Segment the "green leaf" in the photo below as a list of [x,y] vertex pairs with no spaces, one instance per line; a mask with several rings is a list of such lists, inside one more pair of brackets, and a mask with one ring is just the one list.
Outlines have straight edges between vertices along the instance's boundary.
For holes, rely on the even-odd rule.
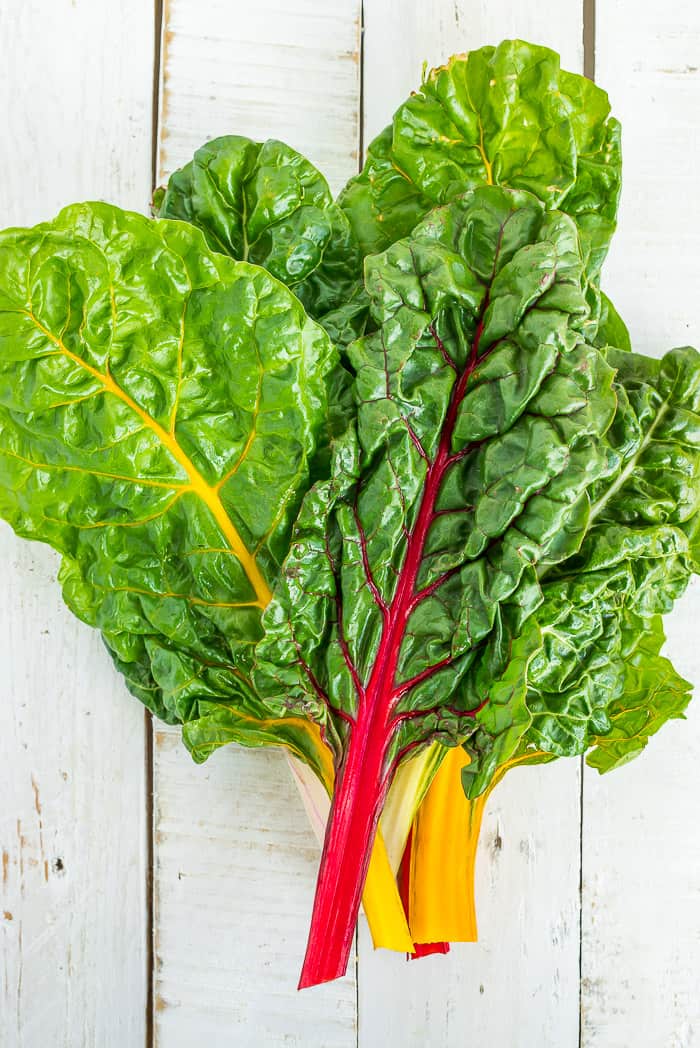
[[[477,714],[478,730],[468,742],[473,768],[464,778],[471,797],[486,789],[496,768],[490,755],[497,752],[499,765],[530,749],[563,757],[581,754],[597,739],[620,740],[612,725],[639,722],[642,682],[652,680],[653,670],[631,673],[630,667],[649,652],[648,637],[659,637],[659,616],[669,611],[698,565],[693,558],[700,508],[700,355],[691,348],[670,351],[660,362],[630,353],[607,351],[608,362],[616,366],[617,411],[605,438],[609,461],[604,475],[591,488],[593,500],[586,512],[584,542],[556,565],[543,562],[537,570],[542,599],[524,626],[528,631],[539,630],[542,645],[531,657],[520,690],[509,695],[497,721],[490,712],[489,681],[509,671],[510,646],[518,636],[519,624],[504,617],[506,628],[498,646],[492,644],[470,675],[470,702],[478,705],[488,693],[489,704]],[[665,723],[664,709],[676,710],[680,686],[666,659],[653,661],[663,687],[649,697],[650,711],[645,739]]]
[[[550,208],[558,208],[574,216],[585,244],[589,277],[596,278],[614,228],[620,185],[619,124],[609,117],[608,96],[587,79],[560,70],[558,56],[548,49],[517,40],[452,58],[446,66],[436,69],[396,112],[392,124],[371,143],[363,171],[349,182],[335,205],[321,174],[295,150],[277,141],[258,143],[234,135],[217,139],[198,150],[191,162],[172,176],[166,190],[159,191],[153,205],[161,216],[187,220],[202,228],[214,249],[262,264],[296,291],[310,316],[318,320],[341,347],[374,328],[363,280],[363,259],[403,237],[434,208],[480,186],[493,183],[530,190]],[[611,339],[606,299],[602,323],[611,344],[619,345],[620,320]]]
[[626,661],[623,691],[621,697],[610,704],[608,711],[610,726],[606,734],[592,735],[590,742],[595,746],[586,758],[587,763],[602,773],[618,768],[638,756],[646,746],[650,737],[671,719],[682,719],[691,697],[691,685],[679,676],[669,661],[658,654],[665,640],[659,619],[655,619],[631,658]]
[[601,311],[595,343],[599,347],[610,346],[615,347],[620,350],[631,351],[631,341],[629,332],[624,322],[610,300],[605,294],[601,292]]
[[527,704],[533,718],[526,739],[539,749],[562,757],[582,754],[590,744],[590,736],[604,733],[610,728],[609,711],[612,702],[622,698],[626,684],[626,666],[649,620],[668,607],[685,587],[688,578],[687,543],[682,533],[670,528],[631,529],[610,527],[593,530],[575,564],[560,565],[559,572],[570,570],[571,574],[550,579],[543,585],[544,601],[534,617],[542,632],[543,646],[530,665]]
[[[252,645],[260,634],[260,618],[289,542],[290,530],[328,425],[328,381],[338,358],[323,330],[309,320],[297,299],[263,269],[213,253],[198,230],[182,223],[149,220],[101,203],[66,208],[54,222],[0,234],[0,512],[20,535],[52,544],[63,556],[60,578],[67,604],[80,618],[99,629],[133,692],[167,721],[190,721],[202,714],[239,740],[260,744],[260,727],[248,731],[246,718],[266,718],[271,742],[288,738],[252,691],[247,675]],[[190,742],[201,755],[214,739],[202,742],[202,732]]]
[[470,675],[472,696],[481,695],[484,705],[477,715],[477,727],[464,745],[470,755],[471,761],[462,771],[462,784],[467,796],[473,798],[481,794],[491,782],[498,771],[513,757],[532,722],[532,715],[527,704],[527,697],[530,662],[541,649],[542,637],[537,622],[530,620],[519,635],[516,627],[507,632],[512,636],[507,652],[497,657],[500,638],[489,644]]
[[560,209],[575,218],[589,257],[590,276],[598,274],[614,229],[620,188],[620,127],[610,116],[607,95],[586,78],[560,70],[557,53],[516,39],[455,57],[429,74],[419,89],[396,111],[392,124],[371,143],[363,172],[349,182],[340,200],[364,253],[376,252],[409,232],[428,210],[486,182],[531,191],[549,208]]
[[617,385],[620,403],[608,437],[613,453],[614,473],[595,489],[591,520],[657,524],[663,523],[684,525],[695,517],[700,509],[700,354],[690,346],[669,351],[660,362],[631,353],[608,350],[607,361],[618,370]]
[[[430,216],[410,237],[367,261],[367,283],[379,331],[350,345],[350,359],[357,373],[358,439],[352,429],[337,447],[332,479],[307,495],[276,599],[265,617],[267,636],[258,648],[260,687],[272,702],[299,709],[341,732],[331,710],[357,715],[358,681],[369,681],[385,629],[381,607],[397,600],[398,582],[412,548],[411,584],[421,597],[393,644],[397,687],[405,689],[413,713],[426,704],[425,720],[413,718],[400,737],[443,731],[455,739],[464,728],[464,718],[441,713],[478,645],[494,626],[500,604],[515,594],[529,565],[543,557],[606,462],[596,449],[613,415],[612,373],[598,352],[582,342],[588,319],[583,266],[573,223],[562,214],[547,214],[533,196],[488,187]],[[417,515],[427,486],[430,500],[425,534],[418,532]],[[440,679],[406,686],[432,667]]]
[[193,160],[172,175],[166,188],[157,192],[153,206],[160,217],[188,221],[202,230],[212,250],[261,265],[295,291],[309,314],[346,342],[360,334],[366,314],[366,301],[356,288],[363,260],[346,216],[334,202],[326,180],[312,164],[294,149],[275,139],[260,143],[238,136],[226,136],[212,140],[196,151]]
[[281,142],[273,140],[260,143],[238,136],[227,136],[213,140],[197,150],[192,161],[173,174],[159,200],[159,217],[185,220],[201,228],[211,249],[263,266],[289,286],[302,281],[319,265],[331,236],[330,210],[332,199],[326,180],[303,156]]

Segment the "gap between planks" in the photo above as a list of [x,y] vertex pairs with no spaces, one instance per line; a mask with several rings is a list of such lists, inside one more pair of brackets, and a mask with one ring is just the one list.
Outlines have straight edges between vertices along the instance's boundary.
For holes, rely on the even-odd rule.
[[[584,796],[585,756],[579,757],[580,771],[579,816],[579,901],[578,924],[579,946],[578,969],[578,987],[579,991],[578,1012],[578,1048],[583,1048],[584,1027],[583,1022],[583,981],[584,959],[583,955],[584,895]],[[595,81],[596,19],[596,0],[582,0],[583,74],[592,81]]]
[[[145,1048],[155,1048],[155,846],[154,842],[155,824],[154,778],[155,774],[155,733],[152,714],[145,708],[144,713],[145,808],[146,842],[146,989]],[[163,79],[163,37],[165,29],[164,0],[154,0],[154,52],[152,82],[151,145],[151,191],[154,192],[158,185],[159,175],[159,146],[161,87]]]

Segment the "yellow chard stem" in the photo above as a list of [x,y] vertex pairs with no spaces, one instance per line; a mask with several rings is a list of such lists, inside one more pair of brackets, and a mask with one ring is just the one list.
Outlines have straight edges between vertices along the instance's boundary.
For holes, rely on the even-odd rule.
[[470,757],[460,746],[448,750],[418,811],[414,825],[409,894],[409,924],[415,943],[452,942],[474,942],[478,939],[475,898],[475,870],[480,831],[486,803],[492,791],[511,767],[541,759],[545,756],[538,751],[530,751],[506,762],[498,768],[486,791],[472,801],[465,796],[461,781],[462,769],[469,763]]
[[462,747],[454,747],[446,754],[418,811],[414,826],[409,895],[409,912],[411,933],[417,943],[476,941],[477,935],[474,896],[474,866],[485,796],[472,802],[467,799],[461,787],[461,770],[470,760]]
[[[375,948],[384,948],[407,953],[413,952],[414,944],[411,937],[403,905],[400,898],[395,877],[390,864],[380,826],[372,851],[363,894],[363,906]],[[318,744],[328,755],[328,761],[324,761],[324,785],[307,765],[287,751],[287,759],[302,798],[306,811],[319,843],[323,843],[326,825],[330,809],[330,795],[333,789],[333,770],[329,752],[319,735]]]

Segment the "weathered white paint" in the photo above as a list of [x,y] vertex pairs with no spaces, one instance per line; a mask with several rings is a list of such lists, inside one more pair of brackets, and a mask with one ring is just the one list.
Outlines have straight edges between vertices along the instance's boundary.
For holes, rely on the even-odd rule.
[[[449,954],[406,964],[387,952],[374,953],[365,928],[360,938],[359,993],[359,1043],[364,1048],[388,1044],[455,1048],[467,1043],[525,1048],[560,1048],[578,1043],[580,780],[579,762],[571,761],[556,766],[514,770],[494,792],[487,810],[480,846],[477,895],[481,943],[458,946]],[[510,37],[530,39],[555,47],[567,69],[582,70],[582,8],[579,0],[549,0],[541,5],[442,0],[408,6],[396,0],[365,0],[365,143],[386,124],[395,107],[420,83],[422,61],[436,66],[453,54]],[[502,840],[502,849],[494,849],[494,840]]]
[[[299,1045],[348,1046],[356,1044],[355,972],[352,968],[342,983],[297,994],[296,989],[307,934],[319,853],[290,773],[280,753],[249,752],[232,748],[211,758],[204,769],[195,767],[168,732],[158,732],[155,756],[155,872],[156,914],[155,1027],[157,1048],[188,1048],[205,1032],[207,1045]],[[225,133],[282,138],[317,162],[336,190],[358,167],[360,3],[337,0],[320,5],[313,0],[281,4],[266,0],[250,5],[232,5],[220,0],[171,0],[165,8],[160,127],[160,177],[164,178],[208,138]]]
[[296,991],[310,918],[319,849],[284,759],[279,753],[229,747],[217,753],[202,767],[193,766],[175,731],[161,730],[156,733],[157,783],[155,819],[156,1039],[157,1048],[189,1048],[198,1043],[216,1048],[288,1045],[303,1048],[318,1044],[326,1048],[350,1048],[355,1045],[355,974],[352,966],[346,979],[302,993]]
[[[700,711],[696,697],[687,722],[667,726],[640,760],[603,778],[587,769],[584,780],[583,920],[583,1045],[587,1048],[689,1048],[700,1039],[700,849],[697,799],[700,794]],[[660,4],[639,4],[631,0],[606,0],[598,6],[596,77],[608,90],[624,130],[625,177],[620,225],[605,272],[607,288],[629,325],[636,348],[657,355],[674,345],[700,342],[700,305],[697,292],[698,264],[700,137],[700,8],[689,0]],[[667,623],[669,654],[682,674],[700,685],[698,626],[700,588],[696,582]]]
[[[55,577],[58,559],[47,549],[18,540],[4,524],[0,529],[3,588],[0,603],[0,953],[0,1043],[5,1048],[119,1048],[144,1044],[146,984],[146,848],[143,708],[128,696],[96,634],[73,618],[62,604]],[[30,0],[24,3],[0,4],[0,152],[0,226],[39,222],[73,199],[105,197],[142,210],[147,200],[150,180],[153,16],[147,5],[131,0],[115,5],[91,0]]]
[[359,80],[361,0],[289,0],[256,0],[250,3],[232,3],[228,0],[166,0],[163,42],[159,166],[161,179],[190,159],[194,150],[208,139],[224,134],[244,134],[256,139],[278,137],[299,150],[320,167],[335,191],[358,167]]
[[[172,731],[160,730],[155,755],[156,1042],[160,1048],[243,1045],[479,1046],[565,1048],[578,1043],[579,769],[576,761],[512,772],[495,792],[485,818],[477,878],[481,942],[419,963],[373,950],[361,924],[358,970],[339,983],[299,995],[294,991],[312,899],[317,849],[281,756],[228,748],[200,769],[191,764]],[[1,528],[5,584],[0,610],[0,951],[0,1044],[5,1048],[130,1048],[144,1043],[146,1024],[145,802],[143,713],[126,695],[96,636],[70,617],[60,602],[52,553],[21,542]],[[700,1032],[700,891],[700,842],[694,808],[700,763],[700,719],[694,710],[689,723],[669,726],[641,760],[605,779],[584,774],[583,1048],[690,1048]],[[30,0],[0,7],[0,225],[38,221],[73,199],[103,197],[144,211],[149,193],[152,11],[135,0]],[[312,156],[336,188],[358,165],[360,0],[243,5],[216,0],[166,1],[159,166],[162,179],[209,136],[230,132],[282,137]],[[700,202],[697,195],[700,16],[689,0],[657,5],[599,0],[597,71],[625,125],[626,187],[621,226],[607,271],[607,284],[642,349],[653,352],[698,336],[693,277]],[[568,68],[581,68],[581,4],[576,2],[513,5],[503,0],[432,0],[423,4],[365,0],[365,143],[419,79],[423,59],[434,65],[453,52],[514,35],[539,40],[559,49]],[[682,673],[698,682],[697,587],[672,619],[670,650]]]

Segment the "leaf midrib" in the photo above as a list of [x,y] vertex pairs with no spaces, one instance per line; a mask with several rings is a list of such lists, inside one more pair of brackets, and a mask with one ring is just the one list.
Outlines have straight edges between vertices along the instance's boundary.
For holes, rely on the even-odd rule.
[[589,516],[589,527],[613,496],[621,489],[637,467],[641,457],[651,443],[655,431],[670,407],[670,399],[663,401],[654,419],[636,451],[630,458],[616,479],[591,508]]
[[258,566],[254,557],[247,548],[226,510],[219,495],[219,485],[213,486],[207,482],[178,442],[173,432],[169,432],[147,412],[113,379],[108,369],[103,373],[70,350],[61,339],[46,328],[30,310],[23,310],[35,326],[57,349],[63,355],[99,381],[106,391],[121,400],[157,438],[188,476],[190,482],[183,490],[190,490],[206,505],[225,538],[232,552],[239,561],[254,591],[256,599],[252,604],[263,610],[271,599],[271,591]]

